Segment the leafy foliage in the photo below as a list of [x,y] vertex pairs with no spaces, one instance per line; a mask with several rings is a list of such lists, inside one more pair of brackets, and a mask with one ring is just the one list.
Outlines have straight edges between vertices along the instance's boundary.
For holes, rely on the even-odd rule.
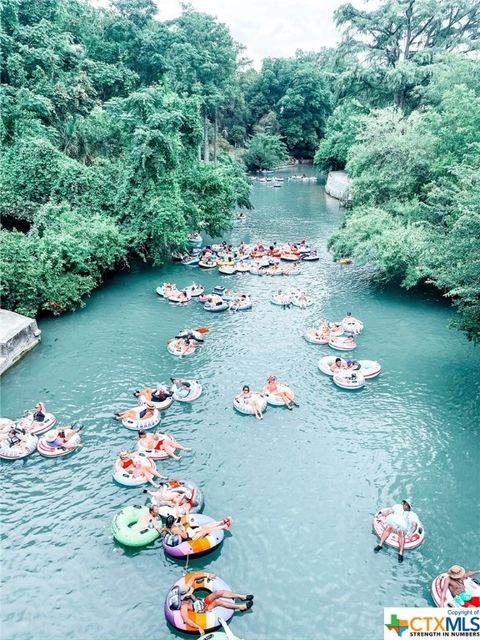
[[131,255],[160,264],[175,247],[185,246],[188,232],[198,228],[217,234],[230,225],[231,211],[238,201],[248,206],[248,184],[238,163],[231,158],[220,158],[218,164],[206,166],[198,160],[198,148],[202,140],[201,107],[222,108],[236,72],[237,46],[224,26],[187,6],[176,22],[168,24],[153,20],[157,10],[153,0],[116,0],[109,10],[99,10],[77,0],[61,3],[54,0],[5,0],[2,6],[2,121],[0,131],[4,152],[0,160],[1,213],[5,227],[2,231],[2,295],[5,306],[33,315],[40,311],[60,312],[75,307],[101,280],[104,272],[126,263]]
[[282,141],[279,136],[271,135],[264,133],[258,133],[250,139],[244,156],[244,160],[249,170],[256,170],[271,169],[280,165],[287,160],[288,156],[285,145]]

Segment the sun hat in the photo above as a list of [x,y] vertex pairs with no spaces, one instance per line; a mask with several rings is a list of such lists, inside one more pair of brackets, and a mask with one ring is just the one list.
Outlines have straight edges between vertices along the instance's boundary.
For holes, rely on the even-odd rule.
[[120,458],[127,457],[129,455],[129,451],[125,450],[123,450],[119,452],[119,456]]
[[408,506],[411,511],[411,509],[412,507],[410,501],[406,499],[404,499],[403,498],[402,503],[406,503]]
[[182,585],[180,590],[180,594],[182,598],[187,598],[193,595],[193,589],[191,586],[184,584],[186,585]]
[[448,572],[449,577],[453,578],[454,579],[459,579],[464,577],[466,572],[464,568],[458,565],[453,565],[453,566],[449,568],[447,574]]
[[55,440],[58,432],[57,429],[50,429],[45,435],[45,439],[47,442]]

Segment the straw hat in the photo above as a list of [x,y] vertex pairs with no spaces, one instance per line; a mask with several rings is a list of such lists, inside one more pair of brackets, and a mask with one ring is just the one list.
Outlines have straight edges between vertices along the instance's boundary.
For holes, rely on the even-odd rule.
[[181,586],[180,593],[182,599],[187,598],[193,595],[193,588],[186,584]]
[[466,572],[464,568],[458,565],[453,565],[453,566],[449,568],[448,572],[447,572],[449,576],[450,577],[454,579],[459,579],[464,577]]
[[47,442],[52,441],[54,441],[56,438],[58,433],[57,429],[50,429],[45,435],[45,439]]

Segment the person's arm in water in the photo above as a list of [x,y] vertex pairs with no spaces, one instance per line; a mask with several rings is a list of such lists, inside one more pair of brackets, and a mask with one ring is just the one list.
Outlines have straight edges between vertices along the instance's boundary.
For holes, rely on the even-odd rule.
[[467,578],[477,574],[480,573],[480,570],[472,570],[470,571],[466,571],[465,573],[465,577],[467,577]]

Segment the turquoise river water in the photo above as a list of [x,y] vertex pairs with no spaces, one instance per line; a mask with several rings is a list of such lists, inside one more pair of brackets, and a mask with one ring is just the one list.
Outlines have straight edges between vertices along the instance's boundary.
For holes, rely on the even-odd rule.
[[[321,261],[303,264],[300,276],[273,278],[239,275],[231,277],[174,264],[163,269],[141,268],[116,276],[90,297],[84,310],[40,322],[43,343],[2,378],[2,416],[15,417],[41,399],[61,422],[80,421],[85,447],[67,458],[43,459],[36,453],[22,461],[2,462],[1,640],[154,640],[183,637],[165,625],[162,602],[168,589],[182,574],[184,564],[166,558],[159,542],[141,550],[126,550],[113,541],[109,527],[113,516],[124,505],[145,502],[140,489],[115,485],[111,471],[118,450],[134,445],[135,435],[111,418],[115,411],[133,405],[133,390],[176,375],[196,377],[204,384],[204,395],[189,407],[177,403],[164,414],[160,428],[194,449],[179,461],[158,462],[160,472],[199,483],[207,496],[204,512],[217,518],[230,514],[235,522],[220,551],[190,562],[190,567],[214,571],[239,592],[255,594],[255,606],[245,614],[236,614],[230,626],[244,640],[373,640],[383,637],[383,606],[432,606],[429,587],[432,578],[455,562],[472,569],[478,568],[480,363],[478,354],[460,333],[447,327],[453,311],[428,296],[372,287],[363,269],[333,263],[325,241],[341,221],[343,212],[318,184],[286,181],[282,189],[256,183],[252,196],[255,209],[232,232],[233,241],[310,239],[319,249]],[[305,343],[301,331],[321,318],[340,319],[348,309],[366,323],[355,356],[380,360],[385,371],[358,393],[339,390],[316,366],[321,356],[332,352],[328,348]],[[399,565],[393,549],[374,555],[373,513],[404,498],[410,498],[426,529],[426,542]],[[250,313],[207,314],[196,301],[180,309],[156,296],[155,287],[168,280],[184,287],[195,279],[209,288],[218,283],[250,291],[255,305]],[[235,413],[231,400],[245,382],[258,389],[271,371],[291,384],[301,405],[297,410],[269,407],[262,422]],[[180,361],[166,352],[165,341],[182,327],[209,326],[207,343],[192,356]],[[315,296],[315,304],[306,310],[284,310],[268,302],[274,288],[300,283]]]

